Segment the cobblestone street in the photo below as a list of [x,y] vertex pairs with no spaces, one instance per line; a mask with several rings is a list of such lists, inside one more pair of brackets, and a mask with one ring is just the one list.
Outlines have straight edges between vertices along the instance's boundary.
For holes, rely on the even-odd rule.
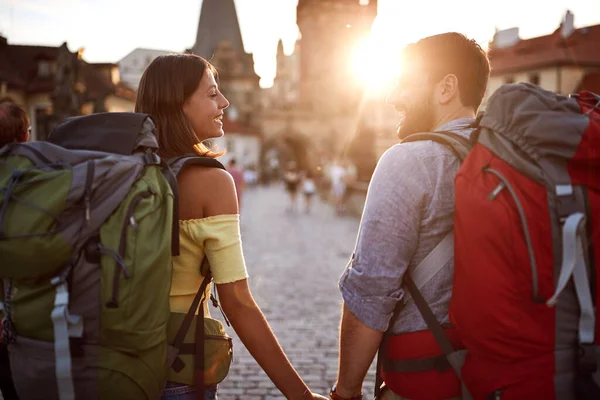
[[[242,236],[252,292],[271,325],[285,352],[306,383],[317,393],[327,395],[337,376],[338,334],[341,306],[341,298],[338,288],[338,280],[352,252],[359,223],[357,217],[337,217],[331,205],[314,198],[311,214],[305,214],[303,197],[298,198],[298,212],[287,212],[287,194],[279,184],[267,188],[259,187],[248,190],[242,200]],[[232,329],[228,328],[229,332],[234,338],[234,361],[228,376],[219,388],[219,398],[223,400],[238,399],[250,400],[283,399],[282,395],[246,350]],[[365,398],[372,398],[373,378],[373,368],[367,377],[364,388]],[[211,312],[215,317],[220,313],[212,308]]]

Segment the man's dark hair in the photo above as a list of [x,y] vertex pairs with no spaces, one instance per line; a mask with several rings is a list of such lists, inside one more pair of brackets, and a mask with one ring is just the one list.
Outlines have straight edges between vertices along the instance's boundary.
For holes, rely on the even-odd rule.
[[229,163],[230,165],[235,166],[237,163],[236,159],[234,158],[232,158]]
[[490,72],[490,65],[487,53],[473,40],[468,38],[461,33],[451,32],[427,37],[407,46],[404,51],[404,60],[407,64],[413,61],[420,61],[429,75],[431,81],[436,82],[449,74],[454,74],[458,79],[461,101],[464,106],[478,109],[485,94]]
[[11,102],[2,102],[0,105],[0,147],[10,143],[24,141],[27,135],[29,127],[29,119],[25,110],[16,104]]

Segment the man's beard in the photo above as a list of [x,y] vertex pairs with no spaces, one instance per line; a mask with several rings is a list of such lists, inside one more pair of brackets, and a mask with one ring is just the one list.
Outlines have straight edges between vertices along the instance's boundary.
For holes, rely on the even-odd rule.
[[398,126],[397,131],[398,137],[402,140],[412,134],[422,132],[429,132],[433,130],[435,121],[434,120],[433,108],[431,102],[428,98],[427,100],[420,102],[420,104],[416,104],[411,107],[407,107],[404,114],[404,118]]

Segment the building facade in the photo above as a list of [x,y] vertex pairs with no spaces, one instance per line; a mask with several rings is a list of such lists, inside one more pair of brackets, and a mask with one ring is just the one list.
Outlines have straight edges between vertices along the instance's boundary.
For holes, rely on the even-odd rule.
[[70,116],[100,112],[133,111],[135,100],[135,91],[120,81],[118,66],[112,63],[89,63],[84,60],[82,50],[71,53],[66,43],[58,47],[9,44],[5,37],[0,36],[0,100],[7,100],[15,102],[26,110],[31,120],[32,140],[44,140],[58,122]]
[[118,62],[119,70],[121,81],[125,83],[136,90],[137,90],[142,75],[148,65],[157,57],[161,55],[165,55],[171,53],[170,51],[144,48],[136,48],[124,57]]
[[265,138],[264,154],[269,153],[271,148],[278,148],[283,159],[292,158],[304,169],[312,169],[325,164],[336,158],[347,158],[356,165],[360,175],[370,175],[376,163],[375,149],[376,131],[365,122],[365,116],[370,100],[366,98],[364,88],[354,76],[351,64],[352,55],[358,43],[370,34],[372,24],[377,14],[377,0],[299,0],[297,7],[297,23],[301,35],[291,55],[285,55],[280,41],[277,53],[277,70],[273,87],[266,90],[261,115],[262,128]]
[[529,82],[540,86],[548,90],[563,94],[568,94],[584,90],[600,93],[600,25],[576,28],[574,24],[574,15],[568,10],[561,23],[552,34],[523,40],[519,36],[519,28],[514,28],[497,32],[489,46],[489,51],[492,68],[486,99],[499,87],[503,84],[517,82]]

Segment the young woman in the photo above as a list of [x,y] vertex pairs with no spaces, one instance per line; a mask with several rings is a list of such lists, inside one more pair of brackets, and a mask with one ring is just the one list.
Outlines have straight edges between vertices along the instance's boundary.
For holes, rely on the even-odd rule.
[[[220,169],[191,166],[179,174],[180,256],[174,258],[170,306],[173,312],[187,312],[203,279],[199,268],[205,254],[210,263],[212,275],[225,313],[242,342],[286,398],[295,400],[326,399],[312,393],[289,362],[249,289],[245,264],[242,251],[239,224],[239,213],[234,181],[229,173]],[[215,68],[203,58],[190,54],[174,54],[158,57],[148,66],[140,81],[135,111],[150,114],[156,124],[161,157],[168,158],[190,153],[211,157],[219,156],[200,144],[203,140],[223,136],[223,114],[229,103],[219,90]],[[162,399],[195,399],[194,387],[168,381]],[[216,399],[216,387],[205,389],[205,399]]]

